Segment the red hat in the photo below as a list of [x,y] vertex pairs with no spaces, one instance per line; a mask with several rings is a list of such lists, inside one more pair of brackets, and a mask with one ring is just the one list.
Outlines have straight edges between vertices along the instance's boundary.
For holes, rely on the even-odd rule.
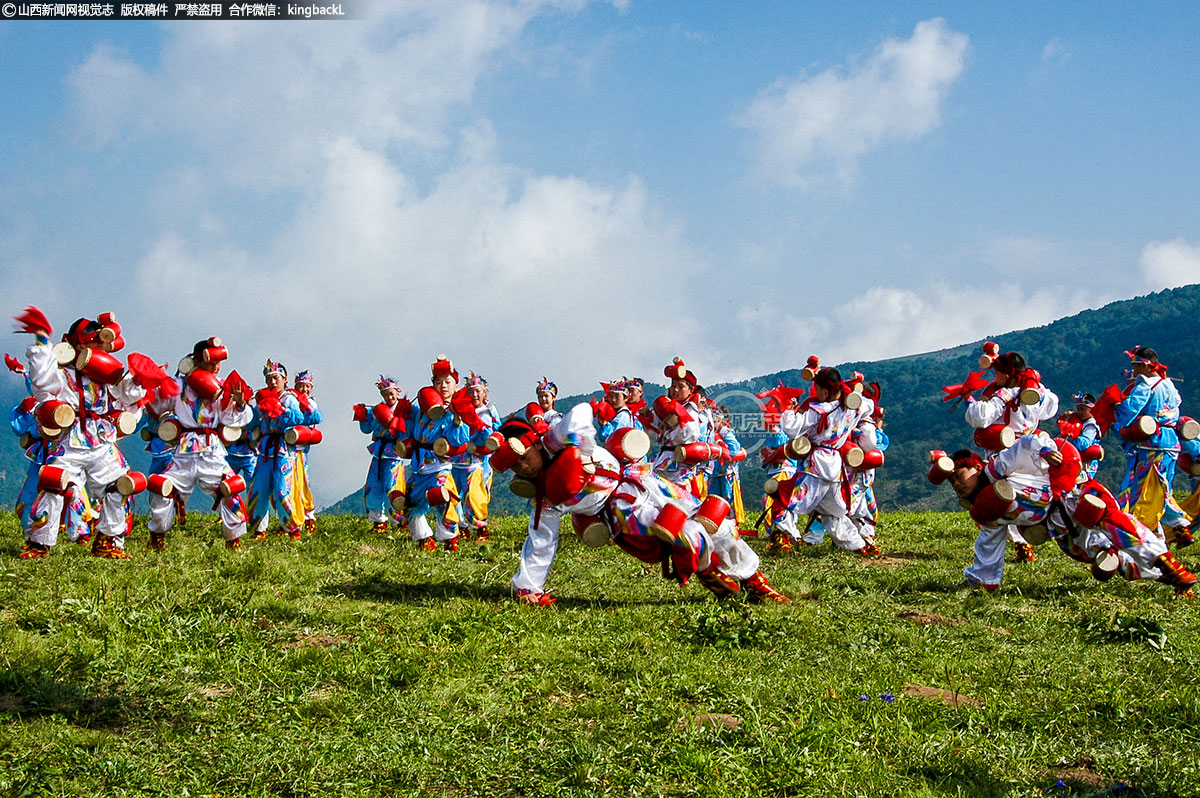
[[431,365],[432,379],[436,379],[443,376],[452,376],[456,384],[459,379],[459,375],[452,362],[445,355],[439,354]]
[[674,357],[671,365],[664,367],[664,375],[669,379],[684,379],[694,390],[699,382],[695,375],[686,366],[682,358]]

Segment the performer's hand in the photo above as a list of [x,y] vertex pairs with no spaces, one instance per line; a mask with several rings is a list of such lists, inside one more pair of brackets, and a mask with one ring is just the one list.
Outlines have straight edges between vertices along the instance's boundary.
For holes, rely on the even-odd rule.
[[1063,462],[1063,456],[1061,452],[1056,450],[1044,454],[1043,457],[1047,462],[1053,466],[1060,466]]

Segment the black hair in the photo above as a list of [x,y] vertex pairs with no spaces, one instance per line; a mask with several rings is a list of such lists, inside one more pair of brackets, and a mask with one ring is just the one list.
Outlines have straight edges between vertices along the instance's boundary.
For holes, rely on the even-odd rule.
[[1008,352],[1000,355],[996,358],[993,364],[993,369],[1000,372],[1008,374],[1018,374],[1026,369],[1026,362],[1023,356],[1016,352]]
[[814,377],[813,383],[828,390],[833,390],[840,389],[842,382],[842,378],[839,371],[835,368],[831,367],[821,369]]

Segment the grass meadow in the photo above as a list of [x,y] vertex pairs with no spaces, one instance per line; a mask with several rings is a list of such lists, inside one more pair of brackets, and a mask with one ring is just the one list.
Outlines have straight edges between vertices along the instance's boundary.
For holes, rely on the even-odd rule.
[[362,517],[321,517],[317,534],[297,544],[276,536],[235,553],[224,549],[215,517],[192,516],[187,530],[173,532],[163,555],[145,552],[145,520],[138,518],[127,563],[97,560],[72,544],[60,544],[48,560],[19,561],[20,532],[10,513],[0,527],[0,795],[343,796],[722,796],[1189,796],[1200,792],[1200,607],[1155,584],[1097,583],[1079,565],[1044,547],[1034,565],[1009,566],[999,594],[967,590],[961,576],[975,534],[965,514],[897,513],[884,516],[879,540],[886,558],[871,563],[822,545],[764,561],[772,582],[796,601],[790,606],[751,606],[736,598],[719,605],[696,583],[681,589],[612,547],[591,551],[565,533],[551,581],[558,607],[530,608],[512,601],[509,586],[526,519],[499,519],[492,545],[420,554],[408,540],[374,534]]

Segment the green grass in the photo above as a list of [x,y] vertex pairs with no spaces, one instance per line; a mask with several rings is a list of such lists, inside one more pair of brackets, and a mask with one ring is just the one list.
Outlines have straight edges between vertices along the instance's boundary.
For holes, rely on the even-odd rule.
[[[19,530],[10,515],[0,528],[0,795],[576,795],[673,796],[898,795],[941,796],[1190,795],[1200,792],[1197,606],[1154,584],[1095,583],[1080,566],[1044,547],[1033,566],[1010,566],[1001,593],[966,591],[961,575],[975,533],[964,515],[894,514],[884,517],[879,543],[896,561],[874,564],[822,547],[764,561],[773,584],[796,599],[795,605],[751,607],[737,599],[718,606],[696,583],[680,589],[614,548],[590,551],[565,534],[551,583],[560,602],[553,611],[519,606],[509,596],[525,519],[498,521],[495,545],[450,553],[418,554],[408,541],[372,535],[364,518],[321,518],[319,534],[296,545],[277,536],[237,554],[225,551],[213,517],[193,516],[188,531],[171,535],[165,555],[144,553],[145,523],[139,518],[129,562],[99,561],[64,543],[46,561],[18,561]],[[904,693],[906,684],[953,690],[980,703],[961,707]]]

